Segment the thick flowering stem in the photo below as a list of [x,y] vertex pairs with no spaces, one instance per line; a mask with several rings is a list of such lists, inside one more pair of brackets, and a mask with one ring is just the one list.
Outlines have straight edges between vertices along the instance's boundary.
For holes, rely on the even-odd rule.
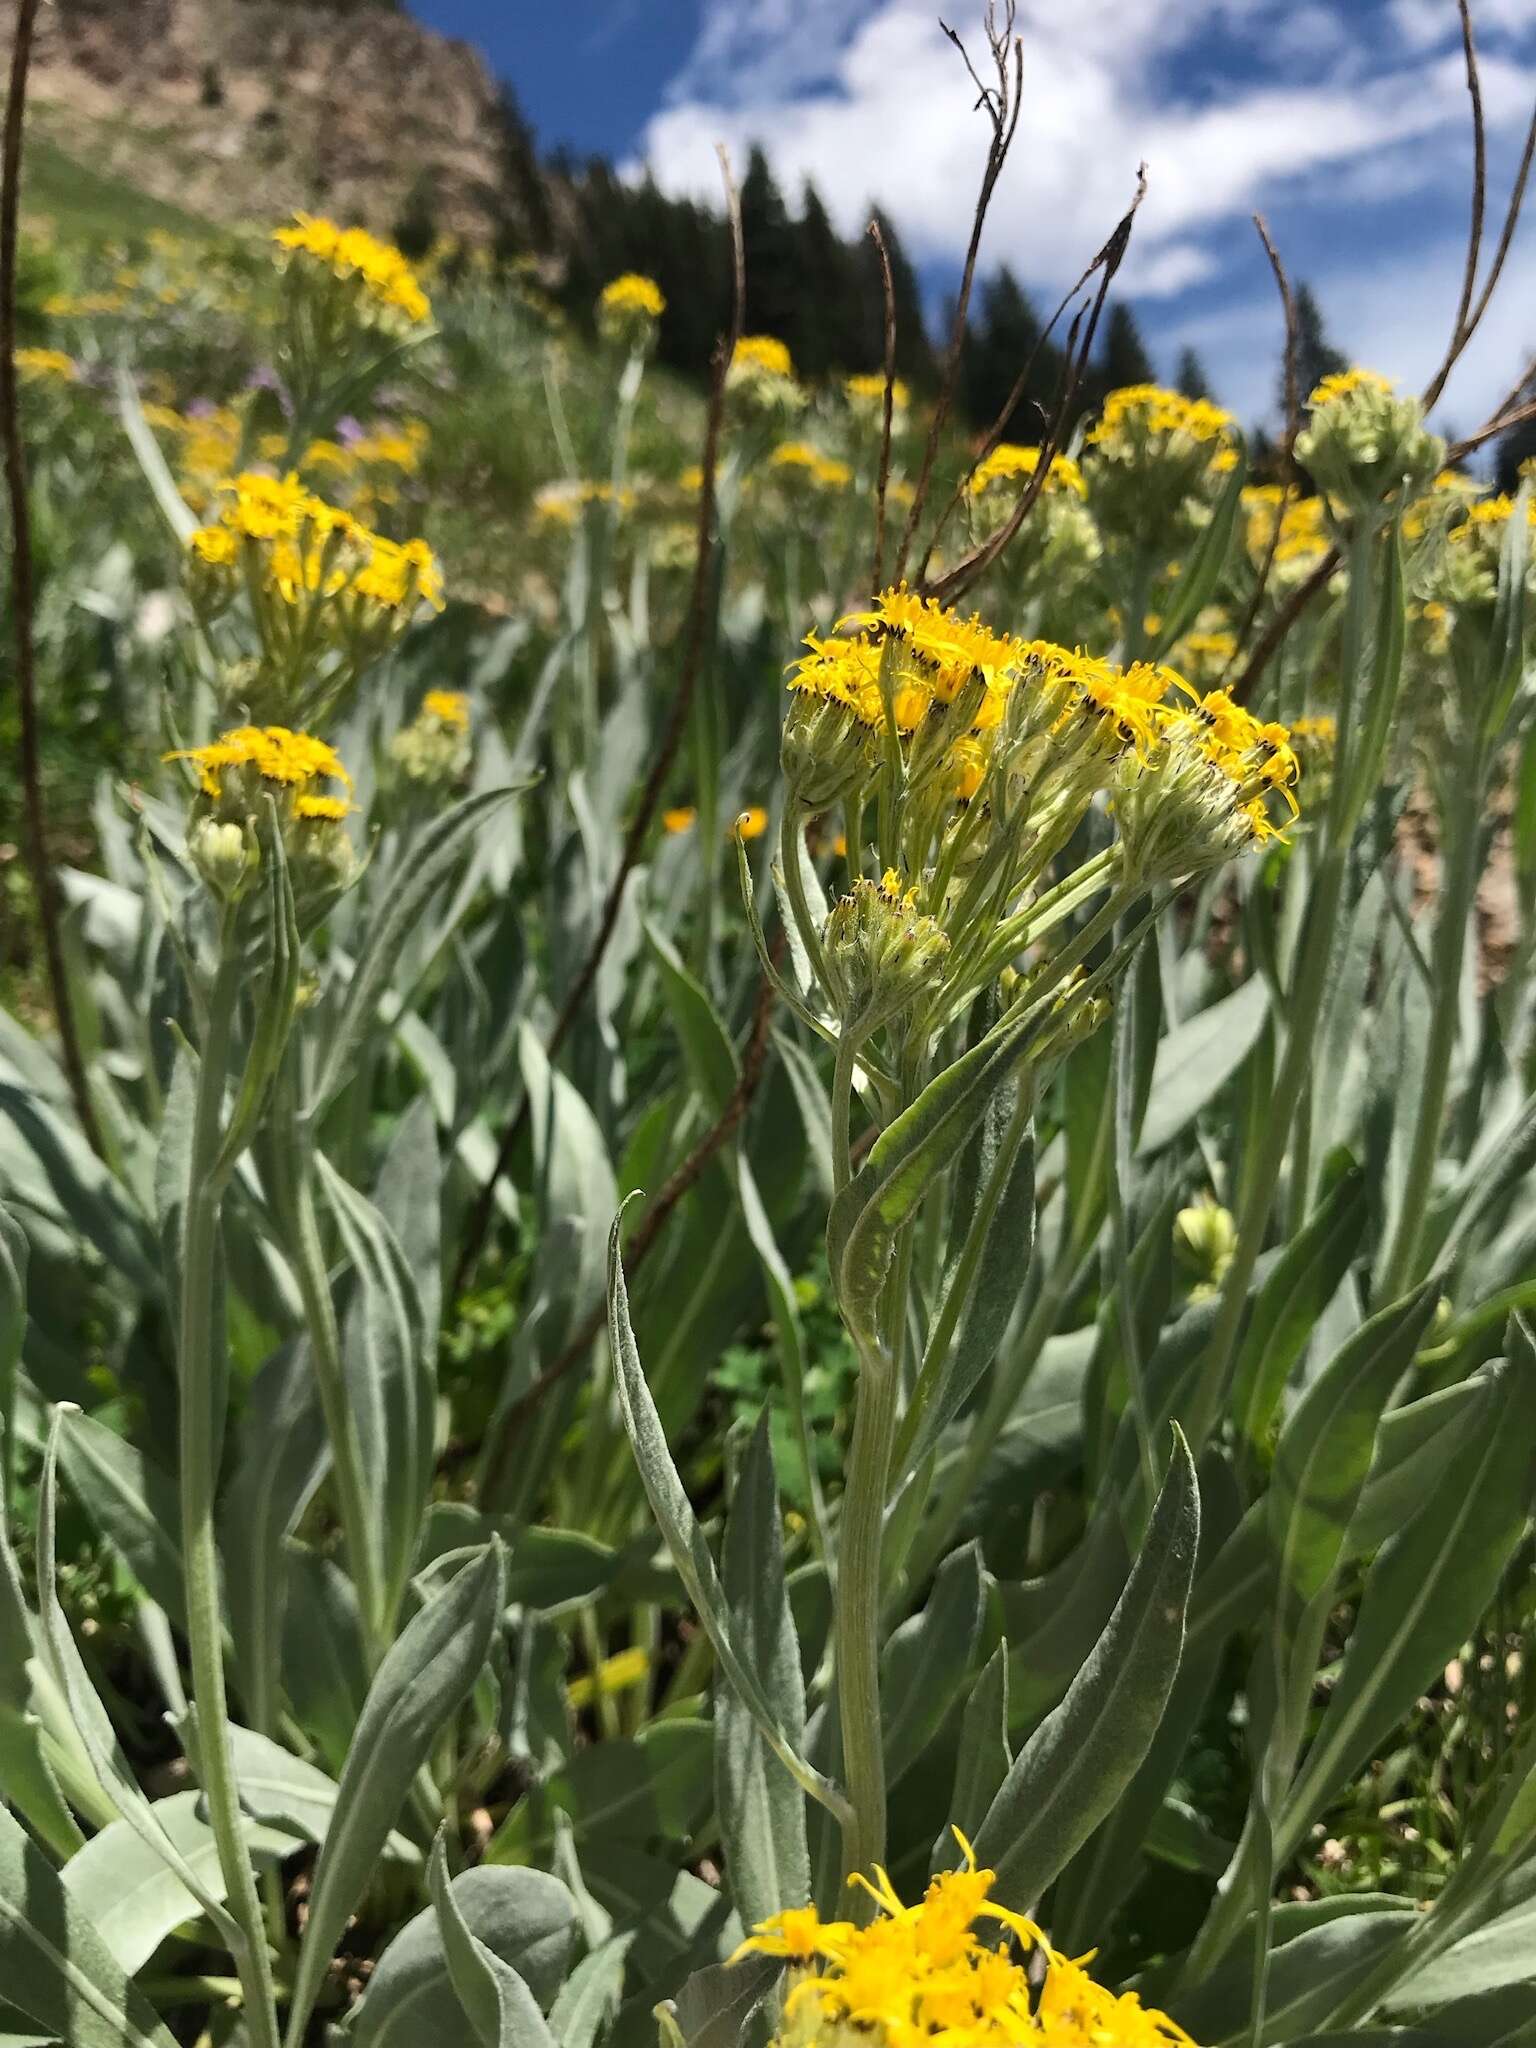
[[187,1627],[195,1713],[197,1761],[232,1916],[242,1933],[241,1951],[235,1958],[244,1997],[246,2022],[253,2048],[279,2048],[273,1982],[258,1890],[246,1841],[230,1744],[215,1528],[215,1501],[222,1443],[223,1401],[216,1368],[217,1260],[220,1213],[227,1169],[220,1171],[221,1121],[241,972],[227,924],[201,1054],[182,1244],[178,1358],[179,1375],[180,1491]]
[[896,1422],[897,1376],[894,1359],[883,1346],[861,1346],[856,1418],[842,1502],[836,1584],[836,1671],[844,1779],[853,1812],[843,1830],[843,1870],[845,1878],[884,1861],[886,1833],[886,1794],[880,1691],[881,1554],[886,1494]]

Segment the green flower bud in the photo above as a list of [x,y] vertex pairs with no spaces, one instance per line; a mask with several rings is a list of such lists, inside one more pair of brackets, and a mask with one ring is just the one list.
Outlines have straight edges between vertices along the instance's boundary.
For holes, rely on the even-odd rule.
[[950,942],[934,919],[917,912],[915,891],[902,892],[900,878],[889,870],[879,883],[861,878],[830,912],[823,935],[829,998],[845,1031],[863,1037],[932,993],[943,972]]
[[1444,462],[1445,443],[1425,428],[1419,400],[1395,395],[1390,381],[1358,367],[1325,379],[1311,395],[1308,424],[1296,441],[1296,456],[1322,488],[1359,512],[1371,509],[1385,496],[1398,491],[1417,491],[1434,476]]
[[260,856],[255,836],[249,826],[234,822],[222,822],[212,815],[205,815],[194,823],[189,834],[187,849],[191,863],[209,889],[223,901],[232,902],[241,894],[246,884],[259,868]]

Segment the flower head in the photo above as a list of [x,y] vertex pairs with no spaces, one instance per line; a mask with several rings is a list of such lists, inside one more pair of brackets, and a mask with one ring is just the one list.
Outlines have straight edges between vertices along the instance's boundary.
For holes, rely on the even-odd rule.
[[1424,427],[1422,407],[1416,397],[1398,397],[1391,382],[1374,372],[1355,368],[1326,377],[1310,395],[1308,423],[1296,440],[1296,456],[1325,491],[1331,492],[1357,511],[1372,511],[1386,494],[1417,489],[1442,466],[1445,444]]
[[666,299],[654,279],[631,271],[616,277],[605,286],[599,297],[597,309],[597,327],[602,338],[613,345],[634,350],[647,350],[654,341],[658,324],[666,306]]
[[[1038,468],[1041,451],[1038,446],[1023,446],[1002,442],[975,469],[970,479],[969,490],[972,496],[979,496],[996,484],[1016,481],[1033,476]],[[1084,499],[1088,493],[1080,466],[1068,456],[1052,456],[1043,489],[1046,493],[1067,491]]]
[[[921,1902],[905,1905],[882,1870],[856,1880],[876,1903],[878,1915],[867,1927],[822,1919],[814,1907],[792,1908],[761,1923],[737,1952],[765,1954],[795,1964],[774,2048],[823,2048],[858,2037],[876,2048],[917,2048],[928,2041],[950,2048],[1011,2048],[1035,2041],[1063,2048],[1188,2048],[1188,2036],[1166,2015],[1094,1983],[1081,1965],[1053,1949],[1034,1922],[993,1902],[994,1872],[977,1868],[971,1847],[961,1838],[964,1864],[931,1879]],[[1036,1990],[1025,1958],[1044,1959]]]
[[[856,373],[845,378],[843,388],[850,405],[860,412],[874,409],[883,411],[886,383],[884,373]],[[893,378],[891,388],[893,412],[905,412],[910,406],[909,386],[901,378]]]
[[290,225],[274,230],[272,239],[293,258],[327,269],[333,277],[356,287],[363,300],[382,310],[416,324],[431,320],[431,306],[408,261],[396,246],[380,241],[360,227],[342,228],[327,219],[298,212]]
[[733,373],[756,375],[787,380],[793,377],[792,359],[787,346],[776,338],[764,335],[747,335],[738,340],[732,355],[730,368]]
[[18,347],[13,354],[13,361],[19,376],[24,379],[72,382],[78,379],[79,367],[73,358],[61,351],[42,347]]

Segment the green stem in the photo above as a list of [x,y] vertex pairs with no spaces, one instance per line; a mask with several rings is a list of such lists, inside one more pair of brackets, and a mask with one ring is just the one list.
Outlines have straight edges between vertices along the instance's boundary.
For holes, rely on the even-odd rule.
[[223,1396],[216,1383],[216,1269],[223,1184],[214,1171],[222,1140],[221,1120],[241,974],[227,922],[200,1063],[183,1234],[179,1342],[180,1495],[187,1629],[197,1733],[197,1759],[231,1914],[241,1933],[241,1952],[235,1956],[253,2048],[279,2048],[275,1996],[260,1899],[245,1836],[229,1736],[215,1522],[215,1501],[222,1440]]
[[881,1553],[886,1490],[896,1419],[897,1376],[894,1360],[882,1347],[861,1344],[857,1412],[842,1501],[836,1588],[836,1679],[845,1782],[852,1810],[843,1827],[843,1874],[846,1879],[884,1861],[886,1834],[886,1796],[879,1676]]

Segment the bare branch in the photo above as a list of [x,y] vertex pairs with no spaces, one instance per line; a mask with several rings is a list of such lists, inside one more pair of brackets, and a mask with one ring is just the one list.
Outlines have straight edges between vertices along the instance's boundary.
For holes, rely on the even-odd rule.
[[1487,174],[1485,121],[1480,78],[1468,0],[1457,0],[1473,129],[1473,179],[1470,222],[1462,288],[1446,351],[1439,367],[1424,390],[1422,404],[1428,413],[1440,396],[1449,375],[1471,332],[1468,318],[1475,290],[1485,216]]
[[[592,944],[561,1005],[544,1051],[553,1061],[590,993],[617,924],[628,881],[651,829],[687,725],[703,659],[715,538],[715,491],[729,367],[741,335],[745,300],[745,255],[739,197],[724,148],[718,150],[725,187],[733,250],[733,285],[730,327],[718,340],[712,360],[712,381],[703,446],[695,560],[682,665],[670,712],[627,833],[618,866],[607,891]],[[497,1184],[506,1171],[528,1120],[529,1107],[526,1090],[505,1126],[492,1169],[478,1195],[456,1268],[455,1289],[463,1288],[488,1234]]]
[[1299,331],[1294,297],[1285,268],[1264,217],[1256,212],[1252,218],[1269,260],[1281,299],[1284,319],[1284,385],[1285,423],[1281,463],[1282,493],[1254,590],[1236,632],[1233,657],[1223,674],[1223,682],[1247,644],[1263,602],[1278,549],[1284,520],[1296,489],[1294,449],[1300,423],[1299,356]]
[[1137,193],[1114,230],[1083,275],[1082,285],[1098,271],[1100,279],[1079,343],[1074,347],[1082,312],[1074,318],[1062,388],[1053,418],[1041,446],[1036,469],[1005,524],[992,537],[935,582],[921,585],[922,594],[947,604],[964,592],[997,560],[1016,535],[1046,483],[1051,463],[1064,441],[1078,387],[1089,360],[1107,294],[1129,246],[1135,215],[1147,191],[1145,165],[1139,167]]
[[38,0],[18,0],[0,167],[0,433],[11,522],[12,597],[26,837],[53,1008],[65,1070],[79,1125],[95,1152],[103,1153],[101,1137],[91,1099],[63,950],[58,885],[49,856],[37,708],[34,632],[35,589],[25,452],[20,423],[15,362],[18,225],[25,105]]
[[1015,0],[1006,0],[1003,28],[997,26],[994,0],[988,0],[987,35],[999,82],[995,88],[983,87],[959,37],[948,27],[945,31],[962,56],[980,94],[978,105],[986,110],[993,131],[976,204],[943,371],[911,505],[908,510],[894,568],[896,581],[904,574],[927,497],[943,430],[952,404],[965,343],[967,317],[983,229],[990,202],[1016,132],[1022,106],[1022,41],[1014,35]]
[[883,586],[886,516],[893,425],[896,345],[897,340],[894,283],[888,249],[878,220],[872,218],[868,231],[876,247],[881,268],[884,303],[884,380],[881,446],[877,487],[875,536],[871,591],[878,592]]

